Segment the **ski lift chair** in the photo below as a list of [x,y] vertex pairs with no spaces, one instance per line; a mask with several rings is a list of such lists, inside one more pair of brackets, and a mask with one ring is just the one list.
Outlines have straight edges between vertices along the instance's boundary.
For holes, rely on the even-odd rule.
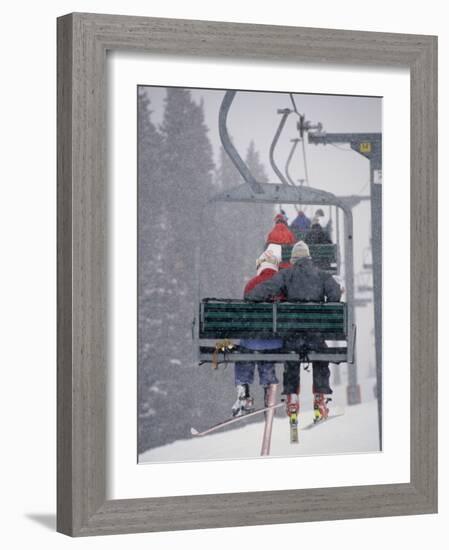
[[[238,361],[271,361],[276,362],[305,360],[299,353],[284,350],[250,352],[243,350],[234,340],[244,338],[284,339],[302,336],[317,336],[323,339],[338,342],[338,346],[307,350],[307,361],[328,361],[334,363],[353,362],[355,339],[355,326],[348,327],[347,304],[343,302],[310,303],[306,302],[263,302],[253,303],[242,300],[205,299],[201,300],[199,314],[199,337],[200,341],[199,358],[200,363],[207,362],[226,363]],[[215,345],[211,345],[211,341],[216,341]]]
[[300,230],[294,227],[290,226],[289,227],[289,228],[295,236],[298,242],[299,240],[304,241],[305,238],[307,234],[307,231]]
[[[304,166],[307,176],[307,167],[303,135],[300,140],[298,138],[291,140],[292,146],[287,159],[285,167],[285,176],[279,168],[275,160],[275,150],[283,129],[290,114],[297,112],[295,104],[294,106],[295,110],[285,109],[278,110],[278,114],[282,115],[279,125],[275,133],[270,149],[269,157],[271,166],[273,170],[279,178],[283,185],[297,187],[290,173],[290,165],[298,144],[302,142],[303,146]],[[339,274],[338,244],[314,244],[309,246],[310,255],[315,265],[320,268],[332,274]],[[282,262],[289,262],[291,255],[292,245],[282,245]],[[289,228],[295,235],[296,239],[304,241],[308,231],[301,231],[294,227]],[[308,175],[306,179],[308,187]],[[298,187],[302,189],[303,185]]]
[[372,251],[370,247],[368,247],[364,249],[363,256],[363,268],[368,270],[372,270],[373,266],[372,257]]
[[367,292],[373,292],[372,276],[370,271],[363,271],[359,273],[358,273],[356,278],[356,282],[357,290],[362,293]]
[[[242,300],[209,298],[201,299],[198,285],[198,299],[192,328],[194,344],[199,362],[224,363],[239,361],[272,361],[277,362],[305,360],[299,353],[281,350],[249,353],[239,348],[239,338],[263,337],[270,338],[316,335],[338,344],[338,346],[307,350],[307,361],[328,361],[332,363],[353,363],[355,359],[355,344],[356,332],[354,310],[353,224],[352,209],[355,203],[353,198],[338,197],[331,193],[310,187],[279,184],[262,184],[257,182],[229,138],[226,121],[228,112],[236,91],[226,91],[220,108],[219,123],[220,137],[225,150],[244,179],[244,183],[214,196],[208,202],[237,202],[275,204],[333,205],[341,209],[344,215],[344,248],[346,303],[259,302],[253,303]],[[196,269],[197,280],[200,281],[201,268],[199,263],[201,239],[197,238]]]

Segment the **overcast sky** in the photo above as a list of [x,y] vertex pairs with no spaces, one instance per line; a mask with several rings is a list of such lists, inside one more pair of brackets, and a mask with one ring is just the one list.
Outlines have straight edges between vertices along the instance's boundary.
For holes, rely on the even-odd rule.
[[[269,163],[269,149],[282,115],[277,114],[278,109],[293,107],[288,93],[239,91],[236,95],[228,115],[228,129],[240,154],[244,157],[249,143],[253,139],[272,183],[279,182]],[[299,112],[306,115],[307,121],[322,122],[325,132],[382,132],[382,99],[377,97],[360,97],[294,93],[294,98]],[[360,194],[369,194],[369,161],[343,144],[336,146],[310,145],[306,143],[306,158],[310,185],[339,195]],[[204,100],[205,118],[217,163],[220,144],[218,128],[218,113],[224,90],[192,89],[192,96],[197,101]],[[364,202],[354,209],[354,222],[357,232],[357,241],[355,248],[356,269],[361,267],[364,249],[369,246],[369,227],[370,211],[369,202]],[[292,145],[291,140],[299,136],[296,127],[297,117],[290,115],[276,150],[277,165],[283,170]],[[151,101],[153,122],[159,124],[162,120],[166,87],[147,87]],[[290,168],[293,179],[303,179],[305,174],[302,147],[298,146]]]
[[[249,143],[253,139],[270,176],[270,181],[277,182],[275,175],[271,170],[269,160],[269,148],[281,118],[276,110],[293,107],[289,95],[284,93],[239,91],[236,96],[230,110],[228,120],[228,130],[243,157]],[[294,97],[299,112],[306,115],[307,120],[322,123],[326,132],[381,132],[382,121],[381,110],[381,98],[325,95],[315,95],[295,93]],[[306,153],[308,159],[310,184],[339,194],[355,193],[364,186],[368,178],[368,162],[355,153],[346,154],[347,145],[339,145],[340,150],[332,146],[320,146],[308,145]],[[224,92],[220,90],[192,89],[192,96],[197,101],[204,99],[205,116],[216,160],[220,142],[218,130],[218,112]],[[277,150],[277,159],[279,166],[283,168],[291,146],[291,139],[298,137],[296,127],[297,117],[291,115],[280,139]],[[161,123],[166,87],[148,87],[148,91],[152,102],[153,122]],[[302,178],[304,173],[302,154],[292,161],[291,172],[295,177]]]

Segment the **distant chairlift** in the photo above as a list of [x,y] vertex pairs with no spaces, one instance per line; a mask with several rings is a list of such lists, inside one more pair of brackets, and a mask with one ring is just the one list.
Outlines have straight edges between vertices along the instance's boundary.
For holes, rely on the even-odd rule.
[[[282,116],[270,147],[269,157],[272,168],[281,181],[283,185],[297,187],[290,173],[290,165],[296,149],[299,143],[302,142],[303,146],[304,168],[306,176],[306,180],[302,180],[300,188],[302,188],[304,181],[308,181],[308,175],[306,158],[303,137],[290,140],[292,144],[285,166],[285,176],[279,168],[275,160],[275,151],[282,131],[290,114],[295,113],[300,116],[293,101],[294,110],[288,109],[280,109],[276,112]],[[310,244],[309,249],[312,260],[317,267],[332,274],[339,274],[340,263],[338,242],[335,244]],[[293,245],[282,245],[282,262],[289,262]],[[305,240],[307,233],[306,231],[301,231],[295,228],[290,228],[293,232],[298,240]],[[295,205],[296,210],[299,210],[300,203]],[[315,126],[309,125],[308,130]],[[321,128],[320,123],[317,127]]]
[[356,279],[356,285],[358,292],[362,293],[373,292],[372,272],[368,271],[362,271],[357,274]]
[[372,270],[373,266],[372,255],[372,251],[371,247],[368,247],[364,249],[363,254],[363,268],[368,270]]

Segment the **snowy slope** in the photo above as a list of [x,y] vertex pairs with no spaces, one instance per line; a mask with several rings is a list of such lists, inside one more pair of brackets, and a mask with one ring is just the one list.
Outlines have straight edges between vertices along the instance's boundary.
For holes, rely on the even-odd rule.
[[[300,431],[300,444],[290,444],[288,420],[284,413],[277,413],[273,426],[271,456],[291,456],[364,452],[378,451],[377,401],[372,400],[362,404],[345,408],[344,414],[312,429]],[[240,428],[223,432],[216,432],[207,436],[178,441],[171,444],[149,450],[139,456],[139,463],[236,458],[259,457],[264,421],[246,425],[244,419]],[[309,408],[300,414],[300,428],[309,424],[312,420],[312,412]],[[334,412],[343,412],[339,407]]]

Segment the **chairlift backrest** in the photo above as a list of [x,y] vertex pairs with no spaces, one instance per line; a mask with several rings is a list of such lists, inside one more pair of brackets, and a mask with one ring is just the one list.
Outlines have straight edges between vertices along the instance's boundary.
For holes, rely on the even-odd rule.
[[293,334],[314,334],[335,340],[347,338],[347,327],[346,304],[342,302],[329,303],[293,302],[254,303],[238,300],[205,299],[200,304],[200,338],[247,338],[251,337],[266,338],[287,337]]

